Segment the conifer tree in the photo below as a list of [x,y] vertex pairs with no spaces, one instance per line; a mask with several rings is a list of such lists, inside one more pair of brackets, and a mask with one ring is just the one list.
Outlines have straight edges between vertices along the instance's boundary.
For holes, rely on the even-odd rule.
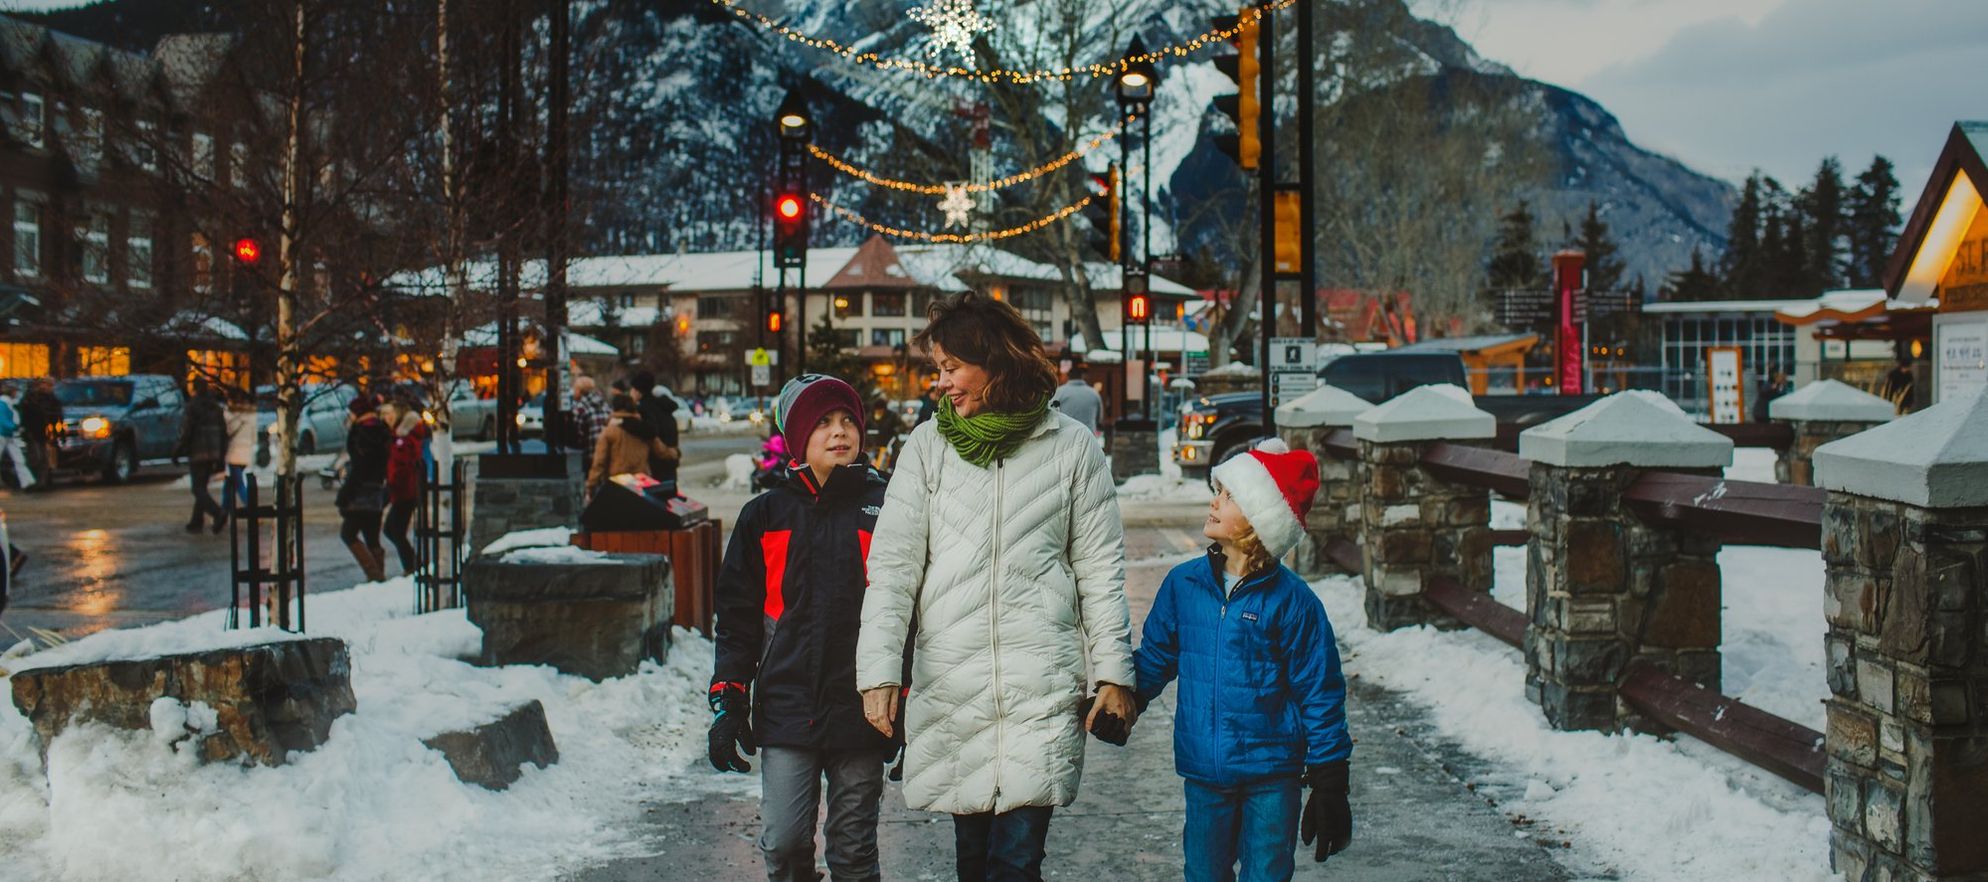
[[1615,292],[1621,285],[1626,266],[1619,256],[1619,247],[1613,239],[1606,223],[1600,219],[1597,203],[1591,200],[1587,213],[1580,226],[1578,235],[1570,241],[1571,246],[1584,252],[1588,286],[1590,291]]
[[1721,288],[1727,297],[1745,297],[1760,286],[1762,265],[1762,177],[1757,170],[1744,183],[1740,199],[1735,206],[1729,227],[1727,248],[1719,263],[1718,272]]
[[1817,292],[1843,287],[1844,276],[1843,241],[1846,232],[1845,213],[1845,195],[1841,164],[1834,156],[1823,159],[1812,182],[1801,194],[1798,204],[1806,226],[1803,244],[1806,263],[1804,289]]
[[1500,218],[1499,231],[1492,258],[1487,269],[1487,289],[1493,292],[1506,290],[1543,288],[1548,284],[1548,271],[1540,256],[1534,228],[1535,218],[1527,201],[1521,200],[1515,209]]
[[1882,276],[1893,250],[1900,221],[1898,184],[1890,161],[1879,154],[1874,157],[1870,167],[1859,175],[1846,200],[1847,282],[1852,288],[1876,288],[1883,284]]
[[1694,248],[1691,257],[1691,264],[1685,269],[1671,272],[1659,292],[1659,299],[1666,301],[1699,301],[1719,299],[1722,287],[1720,278],[1705,264],[1701,250]]

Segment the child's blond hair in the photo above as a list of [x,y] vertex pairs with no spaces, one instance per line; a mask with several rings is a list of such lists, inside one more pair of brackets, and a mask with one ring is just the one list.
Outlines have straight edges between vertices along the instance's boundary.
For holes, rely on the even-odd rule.
[[1239,532],[1230,542],[1242,556],[1245,565],[1243,571],[1245,575],[1258,573],[1275,565],[1276,561],[1269,553],[1258,536],[1253,526],[1246,523]]

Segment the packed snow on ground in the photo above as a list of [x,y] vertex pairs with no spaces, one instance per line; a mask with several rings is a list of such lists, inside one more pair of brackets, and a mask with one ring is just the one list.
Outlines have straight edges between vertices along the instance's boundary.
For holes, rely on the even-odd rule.
[[[338,454],[321,453],[297,457],[296,473],[314,478],[319,472],[332,464]],[[244,473],[255,476],[259,489],[259,494],[266,498],[272,493],[276,476],[276,467],[273,462],[267,466],[249,466]],[[218,499],[219,489],[226,477],[227,471],[223,469],[210,477],[210,482]],[[191,490],[191,473],[182,473],[173,483],[172,487]],[[184,472],[190,467],[183,462],[175,465]]]
[[[758,778],[715,774],[704,759],[711,643],[694,632],[677,629],[668,664],[645,663],[640,673],[598,684],[538,666],[477,668],[458,660],[477,651],[481,635],[459,610],[412,616],[412,585],[404,579],[311,597],[312,636],[337,636],[349,644],[357,711],[335,721],[328,743],[275,769],[195,764],[193,739],[212,727],[212,709],[170,701],[152,707],[153,729],[127,732],[89,723],[73,727],[51,744],[44,778],[32,729],[10,702],[0,702],[0,865],[8,878],[43,880],[241,880],[549,879],[601,858],[655,851],[635,839],[645,802],[685,800],[712,793],[751,794]],[[543,702],[561,761],[543,770],[527,766],[520,781],[501,794],[457,781],[441,754],[421,746],[424,737],[493,720],[510,705],[532,699]],[[102,632],[45,653],[36,664],[126,656],[283,637],[275,632],[226,632],[219,611],[146,628]]]
[[690,420],[690,431],[700,433],[739,434],[757,431],[761,425],[743,417],[730,420],[722,420],[714,416],[693,416]]
[[1474,786],[1498,799],[1500,810],[1535,821],[1524,834],[1573,842],[1562,859],[1576,872],[1628,882],[1697,882],[1708,879],[1766,879],[1813,882],[1837,879],[1828,869],[1828,824],[1822,799],[1685,736],[1673,742],[1642,734],[1610,735],[1553,731],[1523,694],[1524,663],[1520,654],[1485,634],[1414,628],[1383,634],[1367,629],[1358,577],[1333,577],[1314,583],[1341,641],[1348,673],[1406,696],[1427,708],[1436,727],[1463,750],[1490,763],[1472,776]]

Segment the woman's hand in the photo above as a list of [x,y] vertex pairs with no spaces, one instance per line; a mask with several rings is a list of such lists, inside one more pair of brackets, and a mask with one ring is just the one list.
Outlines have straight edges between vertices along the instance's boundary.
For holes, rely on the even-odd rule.
[[1123,720],[1128,731],[1136,721],[1138,714],[1131,689],[1113,684],[1100,684],[1095,701],[1085,722],[1086,731],[1094,731],[1095,723],[1100,713],[1109,713]]
[[892,684],[867,690],[862,693],[865,717],[871,725],[886,737],[894,737],[893,725],[896,718],[900,697],[900,687]]

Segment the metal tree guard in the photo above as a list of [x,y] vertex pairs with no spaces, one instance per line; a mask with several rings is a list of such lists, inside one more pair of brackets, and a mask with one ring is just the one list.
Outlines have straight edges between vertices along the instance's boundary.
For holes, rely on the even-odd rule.
[[[306,586],[303,531],[303,476],[277,476],[276,499],[273,505],[263,505],[256,476],[248,473],[245,477],[248,505],[234,508],[230,517],[231,601],[226,628],[241,628],[240,615],[245,597],[250,628],[263,626],[263,599],[274,598],[274,627],[300,633],[306,628],[305,605]],[[273,520],[272,547],[264,546],[263,527]],[[264,565],[265,553],[273,551],[273,560]],[[294,622],[292,621],[291,600],[295,601]]]
[[[461,516],[466,488],[466,461],[458,460],[453,464],[450,482],[439,482],[439,464],[430,463],[424,471],[417,511],[415,534],[420,562],[415,575],[415,612],[419,614],[461,607],[463,603],[461,575],[464,567],[465,525]],[[452,515],[445,519],[445,509]]]

